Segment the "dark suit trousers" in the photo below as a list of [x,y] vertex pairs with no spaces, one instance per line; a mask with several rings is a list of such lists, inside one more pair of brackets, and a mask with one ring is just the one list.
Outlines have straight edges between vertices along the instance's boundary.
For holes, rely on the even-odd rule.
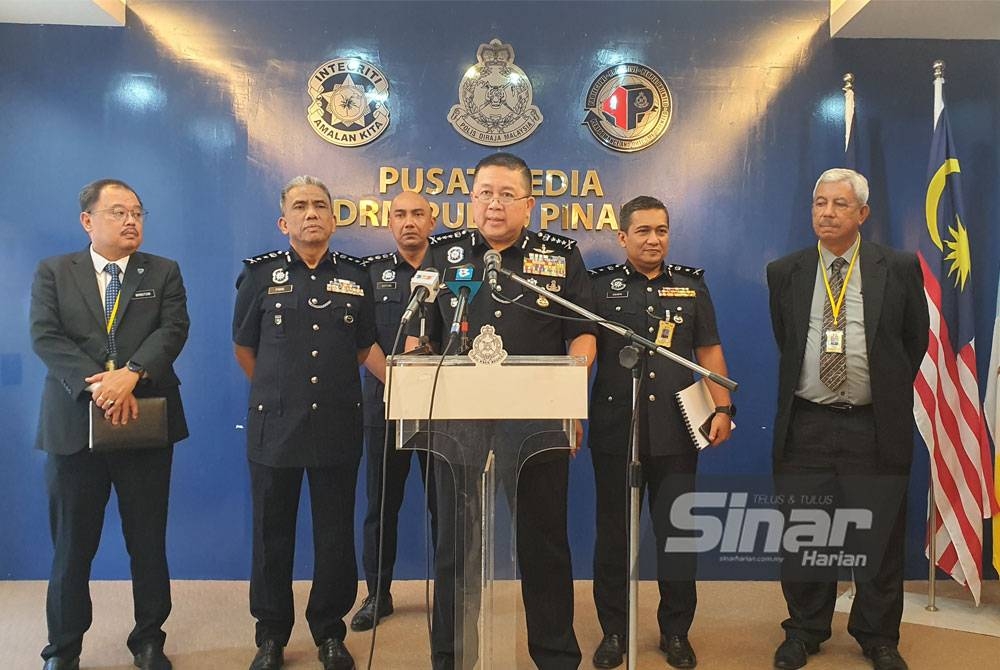
[[[873,412],[870,406],[843,414],[796,399],[784,460],[775,464],[776,490],[786,498],[785,513],[789,513],[788,496],[795,496],[801,509],[803,498],[827,502],[805,507],[821,507],[829,512],[856,508],[874,510],[874,537],[885,540],[884,546],[878,547],[871,563],[864,570],[854,569],[856,592],[848,623],[848,631],[864,649],[879,645],[897,646],[903,601],[903,580],[907,473],[892,471],[879,465]],[[802,569],[801,554],[785,552],[782,570],[782,587],[790,616],[782,624],[788,638],[800,638],[810,645],[822,643],[831,636],[831,621],[837,595],[838,570]],[[868,546],[852,545],[849,534],[845,551],[854,553],[854,546],[867,550]],[[846,568],[839,574],[840,578],[849,578]]]
[[[381,571],[381,597],[385,597],[390,591],[397,552],[398,519],[404,496],[406,482],[414,455],[414,450],[395,450],[395,429],[389,431],[388,458],[384,459],[386,431],[385,423],[377,426],[366,427],[366,481],[367,509],[363,527],[363,566],[369,595],[374,596]],[[433,475],[427,480],[427,451],[417,451],[415,456],[419,461],[422,476],[427,485],[427,502],[431,515],[431,536],[432,547],[435,527],[434,483]],[[384,516],[382,512],[383,464],[385,459],[389,464],[384,470],[385,484]],[[378,557],[380,537],[382,544],[382,559],[380,570]]]
[[[596,533],[593,566],[593,594],[599,620],[604,634],[626,635],[627,631],[629,493],[627,486],[627,470],[629,458],[626,454],[610,454],[591,450],[596,489]],[[686,636],[693,620],[697,602],[695,580],[696,556],[687,554],[671,557],[670,575],[660,575],[658,582],[660,598],[657,614],[659,629],[662,634]],[[641,457],[645,488],[648,492],[650,510],[669,511],[672,503],[679,495],[694,490],[697,453],[675,456]],[[656,547],[662,547],[667,539],[665,535],[656,537]],[[667,534],[678,534],[668,529]]]
[[328,467],[271,467],[249,461],[253,514],[253,550],[250,589],[250,611],[257,620],[255,639],[259,647],[267,638],[286,646],[294,623],[292,582],[297,518],[303,473],[307,473],[310,496],[314,550],[314,572],[306,614],[312,636],[317,645],[327,638],[345,639],[346,629],[343,619],[353,605],[357,592],[357,568],[354,547],[354,504],[358,462]]
[[[540,670],[576,670],[582,658],[573,627],[574,599],[571,562],[567,531],[568,456],[561,455],[535,463],[530,462],[522,468],[516,484],[516,547],[526,622],[529,655]],[[461,617],[456,621],[456,589],[462,592],[465,581],[465,557],[481,555],[476,533],[466,542],[461,531],[467,518],[478,517],[479,505],[475,495],[456,496],[455,478],[463,476],[458,465],[454,475],[450,465],[442,459],[434,458],[434,474],[439,508],[435,571],[435,589],[432,638],[432,666],[436,670],[473,667],[477,659],[478,638],[475,629],[464,630]],[[462,593],[466,614],[474,616],[478,611],[478,593],[467,590]],[[509,498],[515,482],[504,480],[503,486]]]
[[48,454],[45,470],[49,501],[49,514],[54,553],[46,604],[49,640],[41,655],[45,660],[54,656],[71,658],[80,655],[83,636],[92,623],[92,604],[89,587],[92,562],[99,545],[106,508],[112,485],[116,492],[123,533],[130,560],[133,592],[135,625],[127,640],[128,648],[133,651],[149,641],[161,646],[166,638],[162,626],[171,610],[170,586],[165,544],[169,489],[173,448],[95,453],[85,449],[70,455]]

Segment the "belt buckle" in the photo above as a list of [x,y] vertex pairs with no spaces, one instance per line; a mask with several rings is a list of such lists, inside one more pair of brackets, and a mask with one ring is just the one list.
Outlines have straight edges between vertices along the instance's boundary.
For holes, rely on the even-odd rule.
[[844,413],[848,413],[855,409],[855,405],[848,402],[837,402],[826,405],[831,409],[837,412]]

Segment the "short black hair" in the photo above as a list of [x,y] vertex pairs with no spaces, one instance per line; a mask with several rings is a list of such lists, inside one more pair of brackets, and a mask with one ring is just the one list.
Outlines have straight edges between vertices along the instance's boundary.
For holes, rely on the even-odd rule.
[[498,152],[489,155],[480,160],[475,167],[477,175],[481,168],[494,166],[510,169],[521,173],[524,180],[524,184],[528,195],[531,195],[531,173],[526,162],[518,156],[507,152]]
[[133,193],[142,205],[141,199],[135,190],[129,185],[121,180],[110,178],[103,178],[90,183],[83,187],[79,194],[80,212],[89,212],[99,199],[103,189],[108,186],[117,186],[128,190]]
[[669,212],[663,202],[654,197],[642,195],[636,197],[622,205],[619,212],[619,226],[621,231],[627,231],[632,214],[638,211],[651,210],[662,210],[667,216],[667,225],[669,231]]

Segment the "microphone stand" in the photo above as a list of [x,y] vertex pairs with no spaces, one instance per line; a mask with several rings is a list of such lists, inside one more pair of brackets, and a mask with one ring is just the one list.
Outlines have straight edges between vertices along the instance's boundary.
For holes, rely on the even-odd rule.
[[[497,271],[521,286],[541,295],[586,318],[606,329],[624,337],[628,342],[621,352],[619,359],[622,366],[632,370],[633,413],[630,440],[630,462],[628,470],[628,484],[630,492],[629,542],[628,637],[627,670],[635,670],[637,661],[638,555],[642,471],[638,453],[639,443],[638,399],[641,370],[641,351],[646,350],[649,356],[659,355],[670,360],[731,391],[735,391],[738,385],[735,381],[711,371],[617,324],[609,322],[602,317],[581,307],[545,289],[502,267],[498,267]],[[491,291],[496,291],[495,286],[491,286]]]

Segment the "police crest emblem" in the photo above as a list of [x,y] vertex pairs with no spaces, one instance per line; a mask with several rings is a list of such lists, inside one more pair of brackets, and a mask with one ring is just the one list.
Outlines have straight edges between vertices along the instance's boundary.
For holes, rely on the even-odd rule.
[[476,56],[478,62],[467,70],[459,86],[459,102],[450,109],[448,120],[458,133],[470,140],[482,145],[496,147],[512,145],[530,136],[542,122],[543,118],[537,106],[531,104],[533,95],[531,83],[522,69],[514,64],[514,51],[510,44],[503,43],[498,39],[492,39],[489,44],[480,44]]
[[308,91],[311,101],[307,111],[307,118],[314,131],[326,141],[341,147],[357,147],[368,143],[379,137],[389,127],[390,113],[387,104],[389,89],[388,79],[381,70],[369,62],[356,58],[339,58],[322,63],[309,77]]
[[599,142],[611,149],[622,152],[636,152],[651,146],[663,136],[672,118],[673,107],[672,96],[663,77],[647,66],[635,63],[625,63],[605,69],[595,78],[587,93],[585,103],[587,114],[583,122]]
[[478,366],[494,366],[499,365],[507,358],[508,354],[504,349],[502,337],[496,333],[495,327],[489,324],[485,324],[481,328],[480,333],[474,338],[471,350],[466,355]]

